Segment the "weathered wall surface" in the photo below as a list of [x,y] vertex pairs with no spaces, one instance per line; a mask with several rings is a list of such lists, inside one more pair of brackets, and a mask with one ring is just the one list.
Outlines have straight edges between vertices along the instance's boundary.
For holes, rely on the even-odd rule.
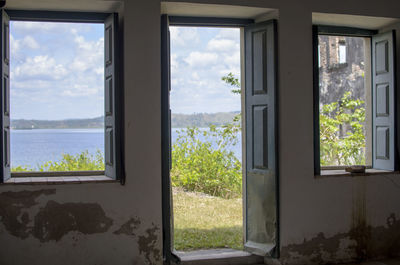
[[13,187],[11,191],[0,191],[0,246],[0,264],[127,264],[157,264],[161,259],[160,233],[161,226],[153,219],[144,217],[145,213],[141,212],[134,204],[120,203],[115,200],[122,200],[126,202],[132,199],[140,200],[134,196],[121,195],[116,198],[115,194],[123,194],[125,189],[118,184],[84,184],[80,185],[29,187],[24,185]]
[[[129,265],[162,264],[161,176],[160,87],[160,1],[144,1],[127,1],[119,10],[125,26],[124,45],[126,51],[124,55],[125,71],[125,119],[126,185],[122,187],[119,183],[51,185],[0,185],[0,265],[48,264],[107,265],[125,264]],[[86,10],[91,6],[98,9],[99,3],[90,0],[80,1],[72,0],[69,5],[75,10],[82,5]],[[51,1],[38,1],[38,6],[42,6]]]
[[[87,265],[130,264],[162,264],[161,176],[160,63],[160,0],[126,0],[124,7],[125,122],[126,186],[116,184],[36,185],[0,186],[0,265],[29,264],[83,264]],[[323,12],[400,18],[400,3],[396,0],[367,1],[363,0],[344,1],[294,0],[206,0],[188,2],[241,5],[274,8],[279,9],[279,64],[280,194],[281,264],[317,264],[399,254],[400,231],[400,175],[382,175],[354,178],[331,178],[315,179],[313,173],[313,133],[312,54],[312,12]],[[91,0],[71,1],[77,5],[81,2],[96,2]]]

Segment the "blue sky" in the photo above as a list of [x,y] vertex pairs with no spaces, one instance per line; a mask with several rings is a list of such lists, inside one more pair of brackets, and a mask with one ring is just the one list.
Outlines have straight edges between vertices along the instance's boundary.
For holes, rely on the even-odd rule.
[[170,27],[171,43],[171,109],[173,113],[207,113],[233,111],[240,111],[240,96],[231,93],[231,88],[222,81],[221,77],[227,75],[230,71],[239,77],[240,71],[240,30],[231,28],[174,27]]
[[104,115],[104,24],[98,24],[23,22],[12,21],[10,25],[11,75],[10,84],[11,96],[10,100],[11,114],[12,119],[50,119],[87,118]]
[[[11,119],[43,119],[52,120],[74,118],[89,118],[101,116],[104,112],[104,24],[96,24],[26,22],[12,21],[10,27],[11,73]],[[171,108],[174,113],[190,113],[232,111],[240,111],[240,96],[231,93],[231,88],[221,81],[221,77],[231,72],[239,76],[240,70],[240,29],[171,27],[171,80],[172,84],[171,99]]]

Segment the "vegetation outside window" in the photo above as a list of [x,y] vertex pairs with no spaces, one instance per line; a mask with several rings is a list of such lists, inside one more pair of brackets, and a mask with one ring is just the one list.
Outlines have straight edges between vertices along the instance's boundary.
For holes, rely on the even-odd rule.
[[162,136],[163,212],[164,256],[167,263],[171,261],[178,262],[179,258],[174,250],[173,225],[173,202],[171,194],[171,115],[170,102],[171,74],[171,63],[175,63],[175,58],[170,56],[170,41],[169,26],[204,26],[208,24],[213,27],[241,27],[243,31],[241,39],[245,48],[242,54],[242,61],[244,69],[242,92],[245,96],[243,100],[245,107],[242,111],[242,118],[246,123],[244,142],[246,153],[243,175],[244,219],[244,249],[250,253],[260,256],[279,257],[278,185],[277,126],[277,91],[276,72],[277,55],[276,20],[257,23],[251,20],[234,19],[224,18],[210,19],[206,18],[170,17],[163,15],[161,31],[162,41],[162,127],[163,131]]
[[[0,28],[1,44],[0,56],[2,61],[1,73],[2,81],[0,86],[1,90],[1,100],[0,102],[2,113],[0,121],[1,126],[0,139],[0,148],[1,146],[0,158],[2,165],[2,169],[0,172],[0,182],[4,182],[12,177],[11,168],[10,141],[12,109],[10,107],[10,83],[15,75],[10,74],[10,64],[12,64],[10,53],[10,43],[13,39],[10,32],[10,21],[25,21],[32,24],[39,22],[61,22],[66,24],[71,23],[93,23],[102,24],[104,29],[103,35],[104,49],[104,69],[98,69],[99,73],[104,73],[104,111],[104,158],[98,158],[104,161],[104,175],[114,179],[123,179],[121,172],[121,111],[120,107],[121,89],[119,86],[118,57],[118,18],[117,14],[73,12],[46,12],[7,10],[2,9],[0,14],[2,23]],[[37,68],[43,67],[42,59],[47,56],[37,56],[35,60],[31,60],[30,63]],[[35,46],[39,51],[42,47],[33,41],[30,36],[26,36],[25,42]],[[63,67],[55,66],[53,75],[57,75],[57,69],[61,71]],[[70,93],[74,93],[73,89],[83,84],[78,84],[71,87]],[[84,173],[68,171],[73,175],[79,175]],[[90,60],[93,56],[89,55],[85,58],[79,58],[85,60]],[[13,48],[22,42],[15,42]],[[76,37],[75,42],[83,41]],[[58,176],[57,171],[51,176]],[[46,38],[44,33],[40,38]],[[71,25],[71,31],[73,34],[73,28]],[[63,172],[63,177],[67,172]],[[58,40],[60,44],[61,39]]]
[[315,174],[320,174],[320,169],[343,169],[349,166],[362,165],[368,168],[387,170],[395,170],[395,150],[394,139],[396,134],[394,121],[394,105],[396,101],[394,92],[393,37],[392,32],[381,34],[366,30],[361,34],[343,36],[340,32],[335,32],[336,28],[330,30],[328,26],[320,28],[316,26],[314,30],[314,64],[320,67],[314,67],[314,87],[315,100],[314,104],[315,134]]

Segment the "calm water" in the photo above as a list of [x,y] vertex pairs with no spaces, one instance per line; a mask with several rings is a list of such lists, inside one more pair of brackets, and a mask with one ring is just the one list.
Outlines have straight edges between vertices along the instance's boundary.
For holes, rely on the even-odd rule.
[[[25,166],[36,167],[36,165],[49,161],[60,161],[63,153],[74,154],[78,154],[86,150],[93,155],[99,150],[104,153],[104,129],[35,129],[33,130],[11,130],[11,161],[12,167],[17,166]],[[241,160],[241,147],[239,143],[235,146],[231,147],[237,157]],[[178,129],[172,128],[172,143],[176,141],[177,135],[176,130]]]
[[104,153],[104,129],[37,129],[33,130],[11,130],[11,165],[16,166],[20,165],[22,166],[27,165],[33,167],[44,162],[50,161],[60,161],[63,153],[74,154],[78,154],[86,150],[91,154],[95,154],[97,150],[99,150]]

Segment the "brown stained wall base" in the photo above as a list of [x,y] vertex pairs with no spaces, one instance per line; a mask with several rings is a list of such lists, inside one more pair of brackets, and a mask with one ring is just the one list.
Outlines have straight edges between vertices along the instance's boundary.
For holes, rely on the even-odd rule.
[[74,231],[86,234],[102,233],[107,231],[113,223],[112,219],[108,218],[100,205],[93,203],[66,203],[62,204],[49,200],[46,205],[37,212],[32,220],[27,211],[32,207],[38,204],[37,199],[40,196],[48,196],[56,193],[56,189],[45,189],[47,190],[31,191],[9,192],[0,193],[0,222],[11,235],[23,239],[32,236],[42,242],[47,242],[52,240],[59,241],[62,237],[70,232]]
[[62,237],[70,232],[74,231],[86,234],[104,233],[110,228],[113,223],[113,220],[107,217],[103,209],[98,204],[92,203],[67,203],[61,204],[54,201],[49,201],[44,208],[42,208],[34,218],[33,236],[43,242],[47,242],[52,240],[59,241]]
[[135,236],[135,230],[139,228],[139,226],[141,223],[140,219],[136,218],[132,218],[127,221],[129,222],[124,223],[118,230],[114,232],[114,234],[119,235],[124,234],[130,236]]
[[[39,197],[44,196],[46,197],[57,194],[55,189],[42,189],[44,190],[32,191],[6,192],[0,193],[0,226],[4,226],[5,230],[11,235],[23,240],[29,237],[35,238],[42,243],[54,241],[58,242],[66,235],[71,232],[78,232],[84,235],[89,235],[99,233],[106,233],[113,224],[113,220],[107,216],[102,207],[96,203],[61,203],[45,198],[46,204],[42,207],[36,207],[35,213],[31,213],[32,208],[39,205]],[[157,232],[161,229],[152,223],[150,227],[145,227],[141,229],[142,221],[138,218],[131,218],[126,222],[117,230],[112,233],[116,235],[124,235],[137,238],[138,249],[140,254],[148,265],[157,264],[161,261],[161,250],[158,246],[159,241]]]
[[153,224],[151,228],[147,228],[144,235],[137,235],[137,230],[140,228],[141,222],[139,218],[131,218],[118,229],[113,233],[119,235],[123,234],[128,236],[137,237],[138,239],[139,253],[144,255],[146,261],[148,265],[157,264],[161,259],[161,250],[157,248],[157,244],[158,240],[157,232],[159,228]]
[[[400,220],[397,219],[395,214],[391,214],[387,219],[387,226],[370,227],[364,222],[354,227],[347,233],[340,233],[332,237],[327,238],[322,232],[315,237],[309,240],[304,240],[303,244],[293,244],[282,247],[281,252],[281,258],[282,264],[303,264],[307,262],[306,264],[326,264],[330,262],[335,264],[341,262],[360,261],[391,257],[396,257],[400,256]],[[344,250],[341,244],[345,241],[352,242]],[[344,257],[342,253],[348,253],[350,256]]]
[[22,239],[26,239],[32,232],[32,227],[29,227],[28,224],[31,220],[29,219],[29,215],[24,211],[38,204],[36,199],[41,196],[47,196],[52,195],[56,193],[56,189],[44,189],[46,190],[30,191],[10,192],[6,192],[0,193],[0,221],[4,226],[7,231],[12,235]]

